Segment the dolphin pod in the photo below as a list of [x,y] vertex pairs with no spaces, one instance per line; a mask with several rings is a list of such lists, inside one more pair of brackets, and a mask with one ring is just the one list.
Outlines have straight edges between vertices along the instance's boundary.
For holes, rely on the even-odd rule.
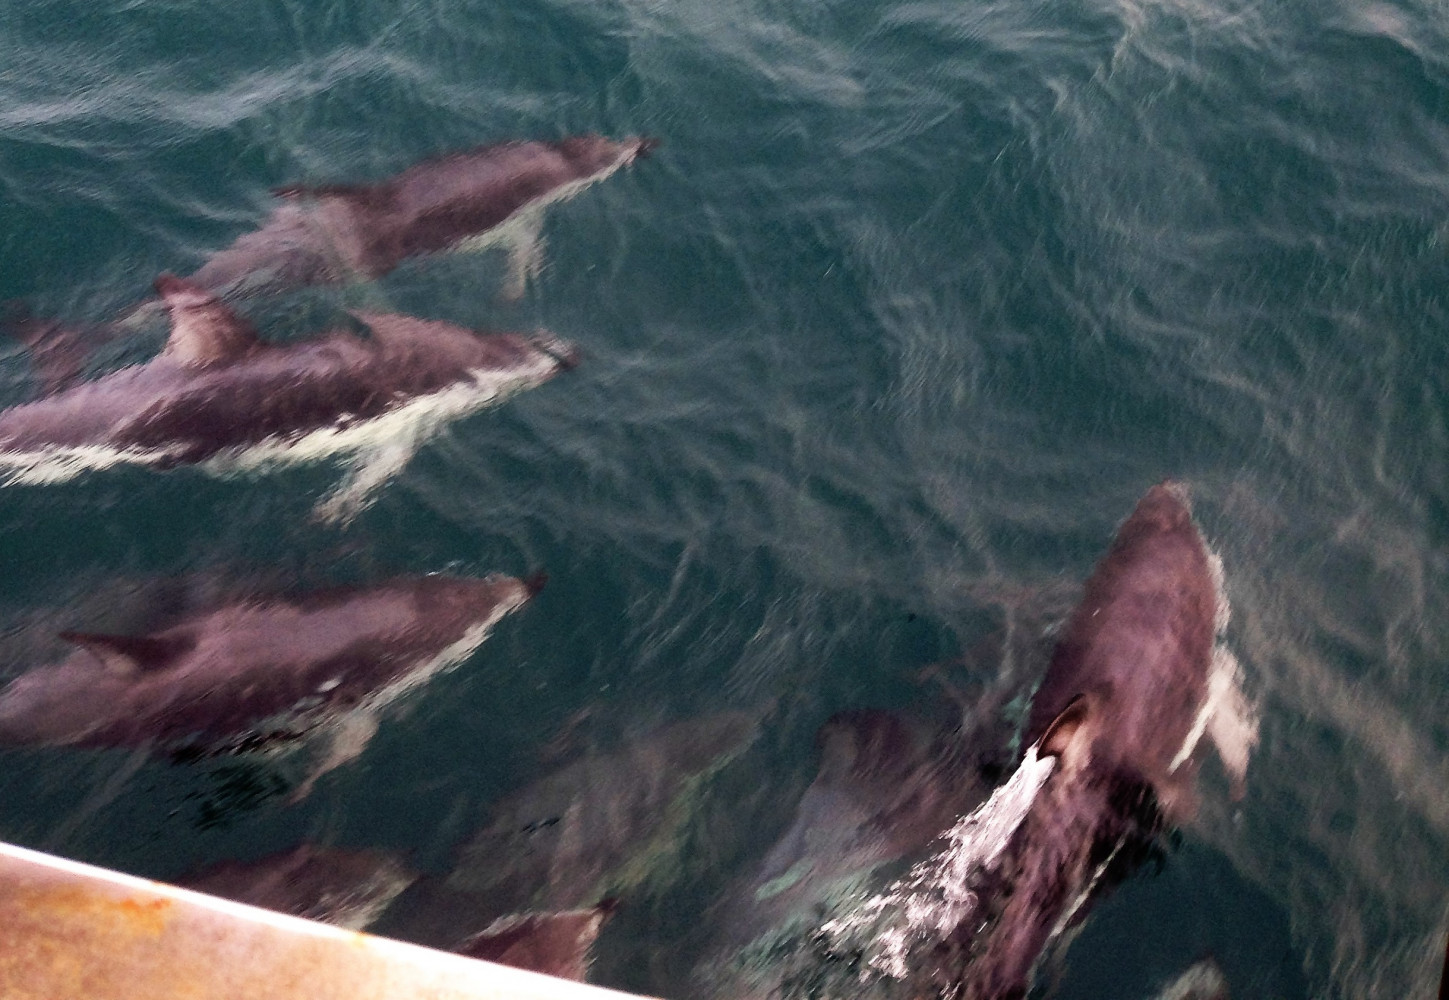
[[[754,941],[761,921],[799,920],[857,874],[934,846],[935,853],[889,890],[819,928],[806,959],[849,969],[849,985],[794,964],[768,987],[775,996],[869,995],[906,996],[1015,1000],[1030,990],[1041,958],[1112,882],[1153,850],[1161,831],[1194,815],[1200,743],[1208,737],[1240,792],[1255,732],[1232,660],[1217,643],[1227,617],[1220,568],[1197,530],[1181,485],[1153,486],[1118,530],[1063,630],[1026,720],[1019,770],[988,799],[982,779],[995,761],[878,711],[841,712],[821,729],[822,768],[750,889],[724,898],[730,936]],[[355,461],[352,475],[320,512],[347,517],[438,427],[574,366],[576,349],[549,334],[480,333],[434,319],[355,311],[367,335],[340,328],[295,344],[269,344],[219,297],[289,286],[377,279],[412,257],[500,243],[512,247],[506,294],[518,296],[538,269],[542,212],[653,150],[653,139],[582,136],[555,142],[508,142],[424,161],[379,184],[283,188],[271,217],[185,278],[162,274],[155,286],[172,324],[165,349],[153,359],[0,411],[0,472],[8,483],[56,482],[107,465],[196,466],[223,473],[343,456]],[[293,798],[364,750],[389,705],[471,654],[499,621],[531,599],[542,580],[426,576],[304,594],[233,601],[146,635],[64,634],[77,650],[62,662],[33,668],[0,689],[0,745],[127,747],[207,754],[324,744]],[[495,820],[466,845],[452,874],[404,893],[414,875],[384,859],[302,848],[247,868],[226,865],[199,878],[197,887],[359,927],[399,900],[397,922],[467,953],[583,979],[597,933],[616,905],[611,890],[642,882],[630,846],[680,843],[674,804],[751,740],[755,721],[738,713],[666,731],[642,758],[657,771],[586,759],[497,804]],[[462,939],[459,914],[493,916],[485,929]],[[648,779],[618,788],[616,770]]]

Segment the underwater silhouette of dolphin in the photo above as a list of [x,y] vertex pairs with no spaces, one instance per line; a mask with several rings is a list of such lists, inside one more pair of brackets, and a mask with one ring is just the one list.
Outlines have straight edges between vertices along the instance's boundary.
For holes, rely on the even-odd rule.
[[179,880],[182,887],[235,901],[354,930],[363,930],[394,898],[419,877],[394,856],[378,850],[336,848],[304,842],[294,848],[247,862],[223,861]]
[[559,912],[514,914],[500,918],[456,948],[459,953],[472,957],[580,982],[586,981],[593,946],[604,923],[616,908],[617,902],[609,898],[595,906]]
[[641,136],[615,141],[593,134],[555,141],[511,141],[428,159],[379,184],[280,187],[275,193],[285,199],[260,230],[240,236],[231,246],[210,258],[190,279],[199,286],[220,293],[258,286],[323,284],[381,277],[409,257],[471,246],[511,243],[514,249],[507,293],[516,297],[539,265],[538,238],[544,208],[573,195],[654,149],[658,141]]
[[447,421],[499,401],[512,392],[539,384],[576,362],[573,348],[546,334],[481,334],[448,323],[386,313],[355,313],[371,332],[366,339],[342,329],[302,342],[272,345],[213,295],[182,279],[163,274],[155,283],[171,316],[172,330],[164,351],[153,359],[0,412],[0,472],[10,484],[62,481],[89,470],[123,463],[162,467],[205,462],[210,470],[222,473],[346,455],[357,460],[354,475],[323,512],[343,516],[355,510],[372,490],[405,463],[423,438]]
[[501,575],[476,578],[439,576],[400,577],[380,584],[316,591],[292,598],[267,597],[233,600],[205,613],[190,615],[170,628],[143,635],[62,634],[80,648],[64,661],[29,670],[0,691],[0,745],[167,748],[204,754],[287,747],[312,734],[328,737],[328,751],[297,792],[299,798],[319,775],[359,755],[377,729],[380,713],[398,698],[471,655],[501,618],[524,605],[542,584],[542,576],[527,582]]

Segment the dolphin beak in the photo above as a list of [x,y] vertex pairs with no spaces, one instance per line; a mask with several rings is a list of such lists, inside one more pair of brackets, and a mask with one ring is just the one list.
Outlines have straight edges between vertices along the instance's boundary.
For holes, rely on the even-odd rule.
[[581,358],[581,350],[575,345],[561,340],[544,331],[539,330],[532,339],[534,346],[555,360],[563,370],[571,370],[579,365]]
[[657,137],[644,136],[639,138],[636,146],[635,153],[635,158],[647,158],[660,146],[660,141]]
[[544,587],[547,582],[548,577],[546,572],[539,570],[526,578],[523,582],[530,598],[536,596]]

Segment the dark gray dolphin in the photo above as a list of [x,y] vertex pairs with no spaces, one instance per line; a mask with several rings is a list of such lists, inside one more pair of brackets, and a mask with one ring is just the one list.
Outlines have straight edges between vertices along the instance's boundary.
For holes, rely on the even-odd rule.
[[[1026,758],[1008,783],[944,835],[939,850],[886,892],[824,926],[819,954],[846,969],[880,973],[877,990],[852,990],[858,996],[948,996],[962,1000],[1001,1000],[1025,996],[1045,946],[1083,916],[1094,895],[1153,851],[1163,825],[1186,821],[1194,813],[1195,750],[1202,735],[1210,734],[1238,783],[1256,732],[1237,686],[1237,663],[1216,642],[1227,616],[1219,566],[1192,521],[1183,488],[1169,483],[1155,486],[1142,498],[1086,584],[1084,596],[1062,631],[1026,723]],[[795,978],[809,995],[819,995],[824,978],[818,966]]]
[[355,510],[371,490],[404,464],[420,441],[444,423],[544,381],[575,362],[574,349],[548,335],[480,334],[448,323],[386,313],[357,313],[372,335],[364,339],[341,329],[298,344],[269,344],[259,339],[254,329],[211,294],[182,279],[164,275],[156,283],[171,316],[172,330],[163,353],[149,361],[0,412],[0,470],[11,484],[62,481],[87,470],[125,463],[164,467],[196,462],[221,473],[342,456],[355,460],[354,478],[329,502],[328,513],[342,516]]
[[[1052,938],[1083,917],[1095,893],[1149,854],[1164,824],[1187,821],[1195,812],[1195,746],[1216,713],[1236,713],[1239,719],[1211,726],[1216,741],[1252,737],[1235,684],[1236,665],[1215,641],[1227,618],[1220,567],[1195,527],[1182,486],[1166,482],[1150,489],[1138,503],[1086,584],[1084,596],[1061,634],[1047,673],[1033,701],[1024,736],[1028,744],[1055,763],[993,871],[977,889],[986,905],[951,934],[931,970],[937,983],[969,1000],[1024,997],[1040,954]],[[1225,761],[1247,763],[1245,745],[1224,754]]]
[[296,794],[303,795],[317,776],[359,755],[377,728],[380,712],[401,696],[469,656],[502,617],[522,606],[542,583],[495,575],[480,579],[442,576],[404,577],[376,585],[316,591],[294,598],[258,598],[234,601],[151,634],[132,636],[69,633],[63,636],[80,648],[67,660],[25,672],[0,691],[0,745],[189,748],[203,753],[287,746],[315,732],[328,738],[329,748]]
[[363,930],[398,894],[419,877],[392,855],[379,851],[324,847],[305,842],[292,849],[247,862],[223,861],[178,881],[182,887],[247,904],[355,930]]
[[286,187],[275,192],[284,200],[260,230],[242,236],[190,276],[196,285],[221,293],[261,286],[331,283],[381,277],[409,257],[464,247],[471,240],[514,245],[508,292],[520,295],[526,278],[538,268],[537,239],[544,209],[626,166],[658,145],[652,138],[632,137],[617,141],[591,134],[556,141],[513,141],[457,152],[418,163],[392,178],[375,184]]

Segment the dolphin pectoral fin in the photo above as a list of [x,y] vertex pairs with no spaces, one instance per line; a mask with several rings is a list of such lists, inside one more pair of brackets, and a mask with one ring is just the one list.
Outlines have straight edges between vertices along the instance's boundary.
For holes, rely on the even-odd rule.
[[318,505],[314,513],[318,520],[336,524],[345,524],[367,506],[376,490],[406,465],[416,450],[416,441],[410,437],[389,442],[363,453],[338,487]]
[[326,754],[291,793],[288,800],[292,805],[300,802],[309,795],[317,780],[325,774],[359,757],[379,728],[379,718],[375,711],[359,709],[343,717],[331,735],[331,741]]
[[1194,755],[1203,735],[1207,735],[1217,749],[1219,757],[1230,780],[1233,799],[1241,799],[1245,791],[1246,772],[1251,752],[1257,741],[1257,716],[1241,689],[1241,670],[1236,657],[1227,649],[1219,644],[1213,651],[1206,695],[1182,747],[1169,765],[1169,772],[1174,773],[1194,759]]
[[1258,729],[1256,713],[1241,689],[1241,668],[1236,658],[1226,649],[1219,647],[1214,654],[1212,673],[1209,679],[1209,698],[1213,707],[1207,723],[1207,734],[1215,746],[1231,782],[1231,791],[1234,800],[1240,800],[1245,792],[1246,772],[1252,750],[1257,745]]
[[543,212],[537,209],[524,211],[508,224],[508,271],[499,295],[506,301],[516,301],[522,298],[527,289],[528,280],[537,278],[542,268],[544,252],[544,238],[542,234]]
[[1085,696],[1079,695],[1072,699],[1047,728],[1039,742],[1041,757],[1064,757],[1064,764],[1075,760],[1081,749],[1085,734],[1083,730],[1091,705]]

